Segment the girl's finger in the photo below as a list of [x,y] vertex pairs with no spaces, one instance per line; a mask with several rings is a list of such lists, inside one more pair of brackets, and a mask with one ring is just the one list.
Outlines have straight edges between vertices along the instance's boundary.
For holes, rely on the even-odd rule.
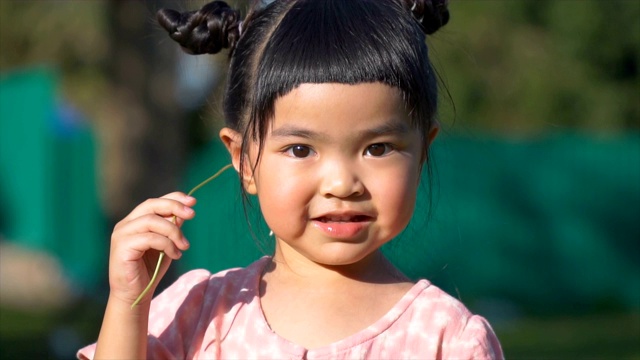
[[185,250],[189,247],[188,241],[178,226],[172,222],[153,214],[145,214],[131,221],[121,224],[119,224],[117,229],[112,236],[113,241],[117,241],[116,239],[129,237],[129,235],[151,233],[159,235],[169,239],[179,248]]
[[146,252],[150,250],[155,250],[163,252],[172,259],[177,260],[182,256],[182,253],[176,245],[166,237],[153,233],[146,233],[136,234],[127,238],[127,243],[129,251],[125,253],[124,261],[132,261],[139,260],[144,254]]
[[182,192],[173,192],[160,197],[162,199],[169,199],[179,201],[185,203],[189,203],[189,207],[194,205],[196,201],[194,197],[186,194]]
[[[192,197],[188,197],[182,193],[182,197],[178,196],[175,199],[172,197],[155,198],[149,199],[139,205],[130,213],[124,218],[122,222],[128,222],[146,214],[155,214],[164,217],[169,217],[176,216],[185,219],[190,219],[194,216],[194,212],[191,206],[195,205],[196,200]],[[179,194],[177,193],[173,193],[168,195]]]

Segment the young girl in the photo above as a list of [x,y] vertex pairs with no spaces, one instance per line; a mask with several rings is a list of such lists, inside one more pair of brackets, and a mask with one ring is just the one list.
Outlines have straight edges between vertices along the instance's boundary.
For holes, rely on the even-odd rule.
[[[110,294],[98,342],[79,351],[79,358],[165,358],[308,359],[323,358],[464,359],[503,358],[500,345],[488,323],[428,281],[411,282],[382,255],[379,248],[401,233],[412,217],[423,166],[429,166],[429,146],[439,130],[435,117],[437,100],[436,79],[428,58],[425,36],[448,22],[447,0],[280,0],[256,3],[244,20],[223,2],[215,1],[194,12],[159,11],[159,22],[186,51],[197,54],[230,49],[230,67],[224,101],[226,127],[219,132],[247,194],[256,195],[275,242],[275,252],[242,269],[231,269],[213,275],[204,270],[189,271],[151,302],[149,294],[138,306],[130,307],[149,281],[160,251],[176,261],[190,246],[179,228],[184,220],[193,219],[195,199],[178,192],[142,203],[117,225],[113,231],[110,259]],[[161,274],[165,273],[170,261],[163,262]]]

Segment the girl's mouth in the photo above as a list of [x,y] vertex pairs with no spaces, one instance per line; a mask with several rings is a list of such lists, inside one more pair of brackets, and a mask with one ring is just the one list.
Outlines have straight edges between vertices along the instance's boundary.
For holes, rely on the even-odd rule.
[[373,219],[372,217],[365,215],[328,214],[312,219],[312,224],[325,235],[332,238],[341,239],[347,239],[354,238],[366,229]]
[[361,222],[370,221],[371,217],[364,215],[344,216],[346,215],[325,215],[327,216],[322,216],[315,219],[314,220],[325,223],[336,223],[357,222]]

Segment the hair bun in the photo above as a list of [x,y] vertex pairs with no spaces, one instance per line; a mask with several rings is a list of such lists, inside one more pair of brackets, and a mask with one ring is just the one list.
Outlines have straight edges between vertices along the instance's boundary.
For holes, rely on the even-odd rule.
[[173,40],[180,44],[183,49],[188,53],[196,55],[205,53],[214,54],[228,47],[232,52],[240,36],[240,15],[238,11],[231,8],[223,1],[214,1],[203,6],[200,10],[181,13],[171,9],[162,9],[157,12],[157,19],[160,25],[166,29]]
[[450,16],[448,8],[448,0],[404,0],[410,3],[412,13],[416,19],[420,22],[426,35],[432,34],[445,25],[446,25],[449,20]]

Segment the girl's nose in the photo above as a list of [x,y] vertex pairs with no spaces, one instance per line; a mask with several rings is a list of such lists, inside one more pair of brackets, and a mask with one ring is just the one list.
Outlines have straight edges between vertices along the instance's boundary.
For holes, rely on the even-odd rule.
[[353,167],[348,164],[343,164],[331,163],[324,167],[320,189],[319,188],[321,194],[326,197],[348,198],[349,197],[362,195],[365,191],[365,187]]

